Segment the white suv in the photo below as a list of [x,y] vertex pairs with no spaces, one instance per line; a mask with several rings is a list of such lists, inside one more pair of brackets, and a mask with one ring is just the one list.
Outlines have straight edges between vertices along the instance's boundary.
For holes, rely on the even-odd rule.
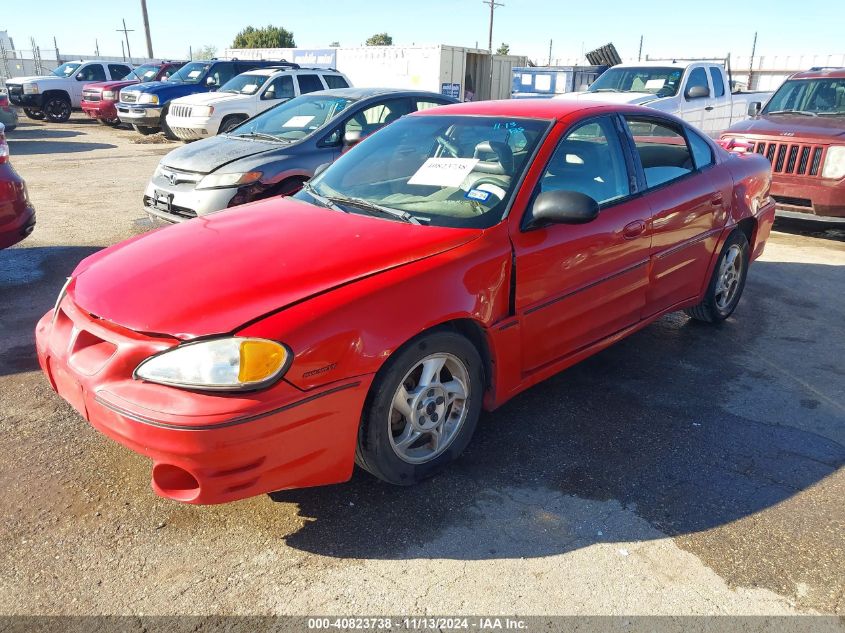
[[302,68],[295,64],[283,65],[251,70],[234,77],[216,91],[185,96],[172,101],[166,118],[167,124],[178,138],[188,141],[206,138],[232,129],[247,119],[258,114],[271,107],[300,95],[325,89],[344,88],[352,86],[347,77],[334,69],[316,68]]

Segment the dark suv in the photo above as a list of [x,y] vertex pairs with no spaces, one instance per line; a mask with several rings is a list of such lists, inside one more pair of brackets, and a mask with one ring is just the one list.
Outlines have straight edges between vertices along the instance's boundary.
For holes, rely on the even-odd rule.
[[137,84],[121,90],[116,112],[121,121],[132,125],[135,130],[143,134],[151,134],[161,130],[170,138],[176,138],[166,123],[166,117],[170,101],[176,98],[215,90],[235,76],[252,69],[278,65],[280,61],[252,60],[211,60],[189,62],[167,80]]

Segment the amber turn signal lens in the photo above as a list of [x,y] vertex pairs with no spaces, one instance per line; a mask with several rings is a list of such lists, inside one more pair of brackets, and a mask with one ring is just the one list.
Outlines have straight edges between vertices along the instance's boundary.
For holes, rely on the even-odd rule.
[[260,382],[276,374],[284,365],[287,359],[287,351],[282,345],[268,340],[247,339],[241,342],[240,349],[240,361],[238,379],[240,383],[253,383]]

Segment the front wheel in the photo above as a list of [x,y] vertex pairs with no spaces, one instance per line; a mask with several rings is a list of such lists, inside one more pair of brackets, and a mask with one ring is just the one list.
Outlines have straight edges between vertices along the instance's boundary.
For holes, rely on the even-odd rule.
[[43,120],[45,117],[44,112],[40,110],[35,110],[28,108],[23,108],[24,113],[29,119],[34,120]]
[[443,331],[422,336],[401,349],[390,359],[374,381],[362,419],[356,456],[357,464],[379,478],[395,485],[411,485],[435,474],[459,456],[471,439],[480,415],[484,387],[482,359],[474,345],[458,333]]
[[704,297],[699,304],[685,310],[686,314],[692,318],[703,322],[716,323],[727,319],[735,309],[739,301],[745,286],[750,259],[748,242],[743,232],[737,229],[730,235],[723,248],[715,267]]
[[52,96],[47,98],[43,106],[43,110],[46,120],[55,123],[62,123],[68,121],[71,115],[71,104],[66,97],[58,96]]
[[141,126],[133,124],[132,126],[135,131],[145,136],[157,133],[159,131],[157,128],[145,126]]

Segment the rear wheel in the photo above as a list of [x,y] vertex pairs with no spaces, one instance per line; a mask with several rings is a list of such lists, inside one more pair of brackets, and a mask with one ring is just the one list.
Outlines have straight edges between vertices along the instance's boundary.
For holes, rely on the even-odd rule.
[[153,134],[159,131],[157,128],[152,127],[135,125],[133,124],[132,126],[135,131],[145,136]]
[[374,381],[362,418],[356,460],[360,466],[384,481],[399,485],[411,485],[435,474],[459,456],[471,439],[480,415],[484,387],[482,361],[474,344],[455,332],[439,331],[422,336],[401,349],[390,359]]
[[57,95],[51,96],[46,97],[43,108],[45,119],[54,123],[62,123],[68,121],[71,115],[71,104],[66,96]]
[[735,309],[741,297],[745,285],[750,258],[748,242],[743,232],[737,229],[730,235],[723,248],[715,267],[703,300],[696,306],[686,309],[685,313],[692,318],[703,322],[716,323],[727,319]]
[[29,119],[36,120],[43,120],[45,117],[44,112],[39,110],[35,110],[28,108],[23,108],[24,113]]

